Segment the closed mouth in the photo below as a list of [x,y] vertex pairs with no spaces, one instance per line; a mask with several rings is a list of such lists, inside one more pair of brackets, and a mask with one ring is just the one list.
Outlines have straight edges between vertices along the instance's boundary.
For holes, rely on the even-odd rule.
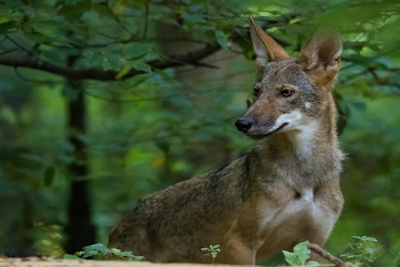
[[287,123],[282,124],[281,126],[274,130],[266,134],[258,135],[254,135],[248,134],[247,136],[255,140],[259,140],[271,135],[274,133],[275,133],[282,129],[287,125],[289,124]]

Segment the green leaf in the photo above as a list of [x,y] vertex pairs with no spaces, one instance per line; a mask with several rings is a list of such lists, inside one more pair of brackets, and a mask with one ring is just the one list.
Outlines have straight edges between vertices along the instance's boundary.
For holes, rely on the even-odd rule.
[[109,253],[113,254],[115,256],[120,259],[124,260],[133,261],[139,261],[144,259],[144,257],[142,256],[135,256],[131,251],[127,251],[121,252],[121,250],[113,248],[111,249],[109,249]]
[[95,66],[100,66],[105,59],[105,55],[102,53],[96,52],[98,53],[94,53],[93,57],[91,58],[90,63],[94,65]]
[[294,253],[296,253],[297,254],[299,258],[302,263],[303,266],[309,257],[310,257],[311,251],[308,247],[309,242],[307,241],[304,242],[300,243],[295,246],[294,249]]
[[97,4],[92,4],[92,9],[98,13],[112,19],[116,21],[120,21],[119,20],[118,18],[106,4],[99,3]]
[[133,255],[128,256],[126,259],[129,261],[141,261],[145,259],[145,257],[143,256],[136,256],[132,254]]
[[294,18],[296,19],[292,19],[289,21],[289,25],[294,24],[301,21],[301,19],[299,18]]
[[284,251],[281,252],[283,252],[285,259],[286,262],[293,266],[296,266],[303,265],[303,264],[299,258],[297,254],[282,250]]
[[109,253],[117,254],[121,253],[121,250],[114,248],[110,248],[109,251]]
[[374,242],[378,242],[378,240],[376,238],[372,237],[365,237],[364,235],[363,239],[364,237],[366,241]]
[[139,71],[151,72],[152,70],[151,71],[151,66],[143,62],[139,61],[129,61],[129,63],[128,64],[133,68]]
[[74,5],[63,5],[57,14],[60,15],[68,17],[70,19],[75,19],[80,18],[83,14],[85,12],[90,10],[92,4],[90,0],[83,0]]
[[112,67],[108,59],[104,59],[101,65],[102,66],[104,70],[112,70]]
[[228,38],[225,34],[224,32],[218,30],[216,31],[215,32],[215,37],[219,45],[225,50],[229,50]]
[[184,20],[192,22],[201,23],[207,23],[207,22],[202,16],[189,14],[187,13],[183,14],[181,16]]
[[94,52],[90,50],[85,50],[87,51],[83,51],[82,54],[83,57],[89,60],[93,60],[92,59],[95,53]]
[[76,256],[81,256],[85,255],[85,251],[79,251],[74,254]]
[[18,119],[14,111],[10,106],[4,105],[3,106],[0,110],[0,115],[4,120],[12,125],[14,125],[17,123]]
[[0,33],[7,33],[8,30],[13,28],[16,27],[16,22],[14,21],[7,21],[9,22],[1,23],[0,26]]
[[89,251],[84,250],[79,256],[82,256],[82,258],[86,258],[99,255],[99,252],[101,251],[95,250],[87,250]]
[[47,20],[43,21],[36,21],[31,23],[30,26],[37,32],[47,36],[52,36],[56,35],[63,26],[64,25],[60,22],[52,20]]
[[65,63],[65,59],[64,59],[63,55],[56,51],[42,51],[41,54],[42,57],[46,59],[46,60],[54,63],[57,64],[61,65]]
[[310,261],[306,263],[306,265],[311,266],[319,266],[319,263],[315,261]]
[[55,175],[55,170],[54,166],[51,166],[47,167],[44,173],[44,185],[47,186],[51,186],[53,183]]
[[52,37],[44,35],[40,33],[35,32],[33,33],[24,33],[24,36],[28,39],[37,43],[46,43],[50,41]]
[[362,258],[362,256],[360,255],[356,255],[349,253],[341,255],[341,257],[346,257],[348,259],[358,258]]
[[112,70],[116,70],[117,71],[121,70],[122,65],[121,56],[117,54],[108,54],[106,59],[103,60],[107,60],[110,65]]
[[143,57],[149,53],[152,49],[153,47],[153,43],[132,43],[126,47],[126,53],[130,59],[139,59]]
[[122,68],[116,76],[116,80],[120,80],[127,74],[128,74],[131,69],[131,67],[129,66],[124,66],[126,67]]
[[74,255],[68,254],[64,254],[63,259],[76,260],[81,260],[83,259]]
[[149,78],[149,74],[145,73],[146,74],[140,74],[136,75],[129,79],[129,85],[133,88],[135,88],[145,82]]
[[92,245],[86,246],[85,245],[84,250],[87,251],[99,251],[103,253],[104,255],[108,253],[109,252],[108,248],[104,245],[100,243],[97,243]]

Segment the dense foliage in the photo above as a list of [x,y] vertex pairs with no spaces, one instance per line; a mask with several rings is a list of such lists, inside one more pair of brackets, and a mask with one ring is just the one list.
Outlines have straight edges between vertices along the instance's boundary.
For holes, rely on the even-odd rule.
[[331,252],[338,255],[346,253],[349,238],[354,235],[376,237],[380,243],[377,265],[392,266],[400,249],[400,192],[398,188],[400,173],[400,115],[399,96],[400,53],[399,2],[386,0],[268,1],[212,0],[0,0],[0,128],[0,252],[10,256],[20,256],[38,254],[59,256],[81,250],[83,246],[99,242],[106,244],[109,228],[144,195],[211,169],[248,150],[252,142],[235,130],[233,123],[245,110],[256,76],[248,33],[248,16],[252,15],[291,55],[296,56],[305,40],[320,23],[335,24],[342,32],[344,44],[342,67],[335,91],[335,97],[341,113],[340,127],[347,125],[341,137],[342,148],[349,154],[341,181],[346,202],[344,210],[327,245]]

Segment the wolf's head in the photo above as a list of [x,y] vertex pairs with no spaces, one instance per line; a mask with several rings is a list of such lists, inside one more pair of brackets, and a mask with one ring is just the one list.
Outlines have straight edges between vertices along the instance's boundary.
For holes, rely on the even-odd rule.
[[289,57],[285,50],[267,34],[250,17],[250,33],[256,55],[256,66],[261,76],[260,80],[254,85],[253,102],[249,107],[246,113],[235,124],[239,131],[254,139],[261,139],[272,134],[293,130],[300,130],[308,126],[320,116],[329,104],[333,101],[331,92],[340,67],[340,56],[342,49],[340,34],[336,28],[319,28],[301,50],[298,58]]

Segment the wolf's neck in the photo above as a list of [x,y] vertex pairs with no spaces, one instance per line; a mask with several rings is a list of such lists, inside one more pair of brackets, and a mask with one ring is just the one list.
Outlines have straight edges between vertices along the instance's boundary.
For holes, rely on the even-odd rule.
[[270,169],[283,170],[288,175],[292,175],[289,173],[295,173],[318,177],[323,176],[329,172],[333,172],[339,175],[341,168],[341,162],[343,159],[343,155],[339,148],[335,122],[335,111],[327,108],[326,114],[314,120],[307,125],[303,126],[298,129],[285,132],[260,141],[256,145],[252,153],[256,153],[264,166]]

